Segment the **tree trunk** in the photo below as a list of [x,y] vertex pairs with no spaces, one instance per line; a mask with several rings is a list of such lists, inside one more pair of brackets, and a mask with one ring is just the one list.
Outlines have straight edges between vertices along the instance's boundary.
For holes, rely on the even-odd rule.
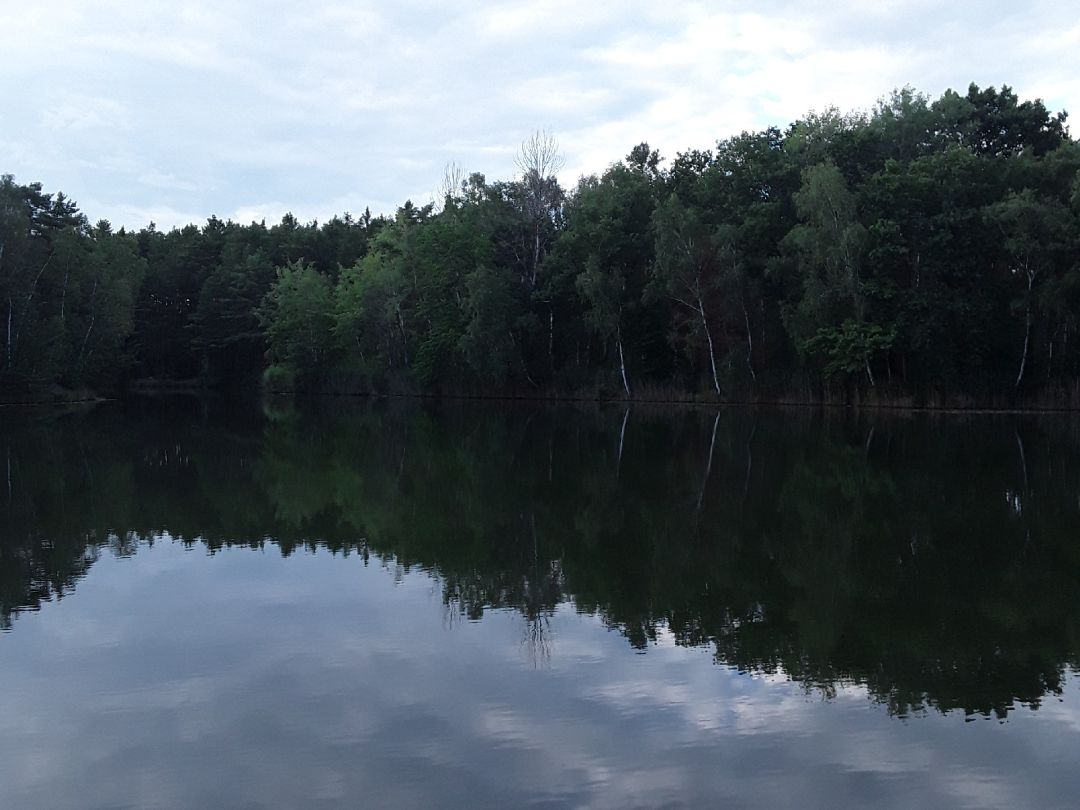
[[756,383],[756,374],[753,365],[753,343],[752,332],[747,309],[745,303],[745,298],[741,298],[741,302],[744,315],[748,344],[747,361],[748,367],[753,381]]
[[84,354],[90,337],[96,321],[96,315],[92,315],[90,324],[84,337],[80,351],[79,358],[80,373],[81,371],[81,367],[84,360]]
[[721,392],[716,365],[714,344],[702,300],[699,295],[697,300],[698,306],[698,310],[707,339],[710,359],[712,378],[717,396],[721,396]]
[[65,323],[66,299],[66,295],[70,271],[70,265],[65,274],[64,283],[62,291],[62,296],[60,308],[60,319],[62,324]]
[[18,327],[15,332],[14,341],[16,347],[20,342],[22,330],[26,323],[26,320],[30,305],[36,293],[36,289],[43,274],[49,265],[55,253],[50,253],[36,275],[20,311],[20,317],[18,320]]
[[1025,313],[1025,335],[1021,362],[1018,374],[1015,383],[1014,388],[1018,390],[1022,382],[1025,372],[1030,342],[1030,336],[1032,323],[1031,302],[1031,294],[1034,278],[1034,274],[1028,270],[1027,276],[1028,280]]
[[625,392],[629,399],[632,395],[628,380],[624,358],[623,345],[620,331],[617,341],[619,356],[621,374]]
[[540,259],[541,248],[540,229],[540,225],[538,221],[535,226],[534,237],[534,242],[533,259],[531,271],[530,288],[535,288],[537,275],[538,266]]
[[407,338],[402,315],[400,307],[397,307],[397,316],[399,329],[402,337],[402,343],[404,364],[407,368],[409,365],[407,342]]
[[551,302],[549,302],[549,339],[548,344],[549,352],[549,364],[552,376],[554,376],[555,369],[554,364],[553,348],[554,340],[554,319],[553,306]]
[[9,295],[8,305],[7,331],[6,334],[6,366],[9,372],[11,368],[12,346],[12,331],[13,309],[13,302]]
[[1029,304],[1025,320],[1025,334],[1021,362],[1018,374],[1014,386],[1015,389],[1019,389],[1025,373],[1030,340],[1031,323],[1030,310]]
[[80,375],[81,374],[85,351],[90,337],[96,321],[96,292],[98,284],[97,278],[95,279],[91,297],[91,315],[90,324],[85,334],[79,354],[78,363]]

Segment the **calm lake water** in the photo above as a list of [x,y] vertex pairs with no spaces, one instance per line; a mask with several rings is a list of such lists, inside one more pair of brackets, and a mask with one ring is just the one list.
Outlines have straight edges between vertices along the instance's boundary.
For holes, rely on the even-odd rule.
[[1080,798],[1080,420],[1062,418],[889,416],[815,411],[692,410],[381,403],[330,400],[301,407],[280,400],[250,409],[181,399],[102,406],[82,412],[0,410],[0,808],[395,807],[1074,807]]

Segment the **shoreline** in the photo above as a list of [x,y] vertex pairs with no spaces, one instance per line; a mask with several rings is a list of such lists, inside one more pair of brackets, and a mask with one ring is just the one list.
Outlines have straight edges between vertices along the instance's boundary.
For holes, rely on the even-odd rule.
[[[995,407],[984,405],[963,406],[953,405],[907,405],[876,402],[866,403],[848,403],[802,400],[755,400],[743,399],[721,400],[685,399],[650,397],[605,397],[565,394],[559,395],[428,393],[368,393],[262,390],[255,395],[265,397],[320,400],[342,399],[375,401],[380,400],[475,402],[511,402],[535,404],[612,405],[705,409],[741,408],[817,410],[858,412],[863,411],[965,415],[1080,415],[1080,407],[1050,407],[1028,406]],[[48,398],[13,401],[0,401],[0,408],[30,408],[78,406],[176,396],[192,397],[234,398],[228,394],[212,388],[188,386],[156,386],[151,388],[137,388],[122,396],[86,396],[72,399]]]
[[1080,414],[1080,407],[1019,407],[997,408],[982,405],[969,407],[958,406],[902,405],[882,403],[850,403],[766,400],[717,400],[638,398],[614,397],[609,398],[566,395],[556,396],[440,394],[413,393],[409,394],[266,391],[262,395],[282,398],[353,399],[381,400],[386,399],[442,401],[502,402],[591,404],[602,405],[613,404],[705,408],[784,408],[864,411],[887,411],[903,413],[924,413],[1002,415]]

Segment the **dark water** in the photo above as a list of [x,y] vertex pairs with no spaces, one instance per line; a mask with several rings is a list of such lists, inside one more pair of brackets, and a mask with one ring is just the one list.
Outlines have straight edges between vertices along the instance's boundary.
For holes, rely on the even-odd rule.
[[74,808],[555,806],[594,807],[1078,807],[1080,802],[1080,432],[1076,419],[888,417],[815,412],[692,411],[325,403],[311,410],[278,403],[251,411],[177,399],[76,412],[0,411],[0,808]]

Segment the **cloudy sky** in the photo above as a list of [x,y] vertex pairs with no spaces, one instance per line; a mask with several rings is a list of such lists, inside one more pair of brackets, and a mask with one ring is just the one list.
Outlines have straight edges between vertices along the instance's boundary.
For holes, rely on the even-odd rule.
[[892,88],[908,84],[935,96],[948,87],[1010,83],[1022,97],[1042,97],[1052,109],[1080,110],[1080,15],[1074,1],[877,0],[863,3],[755,0],[749,2],[515,1],[286,2],[65,0],[37,3],[2,0],[0,9],[0,171],[73,196],[91,219],[107,218],[117,225],[170,227],[210,216],[276,221],[287,210],[306,220],[346,211],[390,212],[407,198],[427,203],[450,160],[495,179],[511,177],[516,146],[540,127],[555,133],[566,155],[565,183],[603,168],[645,139],[667,156],[748,129],[787,123],[811,108],[866,109]]

